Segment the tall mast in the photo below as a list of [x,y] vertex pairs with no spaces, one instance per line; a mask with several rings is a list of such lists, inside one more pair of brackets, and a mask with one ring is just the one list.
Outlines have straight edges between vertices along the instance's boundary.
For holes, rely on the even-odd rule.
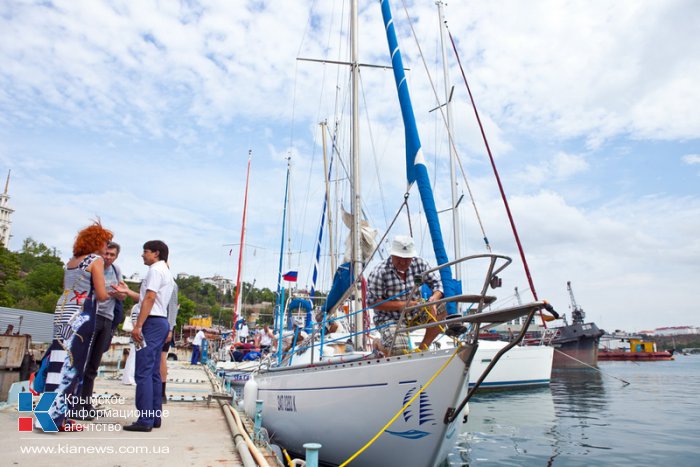
[[278,337],[278,363],[281,362],[282,356],[282,338],[281,340],[284,317],[284,304],[285,300],[284,293],[284,289],[282,285],[282,271],[284,256],[284,247],[286,220],[288,199],[291,158],[287,157],[287,168],[285,188],[285,195],[283,212],[282,227],[280,250],[280,257],[278,271],[277,298],[275,318],[275,327]]
[[316,245],[316,251],[314,263],[310,296],[314,298],[316,289],[320,260],[320,255],[322,246],[324,229],[326,221],[326,215],[328,215],[328,222],[329,238],[331,257],[331,268],[332,274],[335,270],[335,263],[332,252],[333,252],[331,225],[331,217],[329,185],[329,180],[332,168],[332,160],[331,158],[330,170],[326,150],[326,141],[325,137],[326,121],[319,123],[322,133],[324,170],[325,184],[325,193],[321,218]]
[[327,175],[325,179],[327,221],[328,225],[330,264],[331,277],[332,277],[336,269],[334,248],[333,231],[332,212],[330,192],[330,181],[332,172],[332,168],[328,166],[326,134],[327,128],[327,122],[325,121],[321,123],[322,131],[323,152],[324,162],[324,173]]
[[[458,180],[456,174],[456,156],[455,147],[453,143],[453,124],[451,108],[451,89],[445,37],[445,29],[446,25],[443,8],[444,5],[442,0],[436,0],[440,25],[440,34],[443,68],[444,85],[445,95],[445,105],[447,124],[449,153],[450,155],[450,171],[453,231],[454,259],[462,258],[461,251],[460,217],[457,204],[458,196]],[[461,281],[461,272],[460,263],[455,266],[455,280]]]
[[238,267],[236,285],[236,291],[234,301],[234,310],[233,314],[234,322],[234,326],[237,321],[241,298],[241,278],[244,252],[245,242],[245,232],[248,197],[248,191],[252,154],[252,150],[249,150],[248,155],[247,173],[246,178],[244,201],[242,220],[238,263]]
[[[360,192],[359,131],[359,111],[358,86],[359,78],[358,49],[358,9],[357,0],[351,0],[351,67],[352,73],[351,77],[352,97],[352,143],[351,148],[353,201],[352,205],[353,225],[351,233],[352,243],[352,271],[354,294],[355,312],[362,309],[361,290],[358,284],[357,274],[362,270],[362,256],[360,238],[361,203]],[[354,317],[355,329],[354,344],[356,349],[362,348],[363,339],[360,333],[363,327],[362,313],[356,313]]]

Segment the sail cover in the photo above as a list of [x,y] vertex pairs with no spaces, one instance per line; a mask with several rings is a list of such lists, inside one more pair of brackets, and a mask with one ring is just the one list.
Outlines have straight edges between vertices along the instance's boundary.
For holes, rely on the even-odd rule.
[[[403,64],[390,7],[389,0],[381,0],[382,12],[397,89],[405,131],[406,161],[406,175],[409,186],[415,182],[418,187],[430,234],[437,263],[442,264],[449,262],[442,236],[439,220],[428,173],[423,154],[408,87]],[[440,274],[446,296],[452,296],[460,293],[461,284],[452,278],[452,272],[450,268],[441,268]],[[457,312],[455,304],[450,302],[447,308],[449,315]]]

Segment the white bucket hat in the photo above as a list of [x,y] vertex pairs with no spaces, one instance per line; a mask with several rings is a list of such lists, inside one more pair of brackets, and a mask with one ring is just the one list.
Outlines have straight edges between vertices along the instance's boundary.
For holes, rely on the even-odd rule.
[[392,242],[390,253],[393,256],[404,258],[414,258],[416,255],[415,245],[414,241],[411,237],[403,235],[397,235]]

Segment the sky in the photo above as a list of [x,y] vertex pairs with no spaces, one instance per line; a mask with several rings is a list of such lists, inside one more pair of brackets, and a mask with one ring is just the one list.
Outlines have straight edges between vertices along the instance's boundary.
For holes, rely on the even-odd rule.
[[[12,170],[8,193],[13,210],[10,249],[19,250],[27,236],[56,248],[67,261],[77,232],[98,217],[124,248],[118,261],[127,275],[146,272],[139,255],[144,241],[160,238],[170,245],[172,270],[207,277],[218,274],[235,280],[248,153],[252,156],[243,280],[276,289],[287,161],[290,165],[290,202],[283,269],[299,271],[299,287],[310,287],[324,192],[323,144],[319,122],[327,121],[328,158],[335,138],[337,151],[331,183],[333,222],[338,221],[341,205],[349,210],[349,85],[348,66],[296,60],[303,58],[349,61],[348,1],[28,1],[5,0],[0,6],[0,177]],[[539,298],[549,299],[560,312],[570,312],[566,281],[572,281],[576,301],[601,328],[637,331],[663,326],[700,325],[697,285],[700,279],[700,65],[700,4],[691,0],[642,1],[450,1],[444,13],[478,109],[520,236]],[[452,86],[453,139],[470,189],[458,172],[462,255],[485,253],[474,204],[493,250],[515,258],[504,274],[499,304],[514,303],[515,286],[526,301],[531,294],[455,55],[450,49],[447,59]],[[439,210],[451,207],[448,141],[442,112],[430,110],[445,102],[437,10],[433,0],[393,1],[392,6],[418,126]],[[367,219],[382,235],[401,205],[406,189],[403,128],[391,70],[362,66],[360,84],[360,185]],[[358,45],[361,64],[388,65],[390,61],[378,2],[360,0]],[[418,191],[409,190],[410,225],[423,256],[434,261],[421,213]],[[326,289],[331,278],[327,234],[323,243],[317,288]],[[464,268],[466,291],[479,289],[479,266]],[[450,256],[454,255],[450,210],[440,217]],[[409,218],[402,212],[388,237],[409,232]],[[333,244],[339,252],[348,230],[336,222]]]

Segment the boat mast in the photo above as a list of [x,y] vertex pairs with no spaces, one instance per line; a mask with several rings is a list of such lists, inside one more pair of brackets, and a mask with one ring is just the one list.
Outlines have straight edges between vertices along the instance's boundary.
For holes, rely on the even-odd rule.
[[[453,124],[451,108],[451,89],[445,37],[445,31],[446,23],[443,8],[444,4],[441,0],[437,0],[436,3],[438,10],[441,47],[442,55],[445,98],[445,103],[450,159],[450,174],[453,230],[454,258],[461,258],[461,244],[460,219],[458,205],[458,180],[456,174],[456,153],[452,138],[453,132]],[[455,280],[461,281],[461,263],[455,266]]]
[[[356,312],[362,308],[361,291],[357,275],[362,269],[362,256],[360,238],[361,203],[360,192],[359,131],[359,110],[358,85],[359,79],[358,46],[358,9],[357,0],[351,0],[351,76],[352,98],[352,142],[351,147],[352,169],[352,177],[353,201],[352,205],[353,225],[351,232],[352,244],[352,271],[354,294],[354,311]],[[357,350],[362,348],[363,337],[360,333],[363,329],[363,321],[361,312],[354,315],[354,345]]]
[[328,228],[329,242],[330,266],[331,276],[332,278],[336,269],[333,238],[333,230],[332,213],[330,193],[330,181],[332,170],[332,160],[331,163],[331,167],[329,167],[327,153],[326,131],[328,127],[326,120],[320,123],[321,127],[323,148],[324,168],[324,172],[326,175],[325,181],[326,199],[326,212]]
[[275,320],[275,329],[278,336],[278,363],[281,362],[282,356],[282,335],[284,316],[284,304],[285,300],[284,293],[284,289],[282,286],[282,271],[284,255],[284,247],[286,220],[289,187],[291,158],[287,157],[287,168],[285,188],[285,195],[283,213],[280,252],[280,256],[278,272],[277,297]]
[[247,173],[246,178],[244,201],[239,251],[238,266],[236,285],[236,289],[234,301],[234,308],[233,317],[234,327],[238,317],[238,310],[240,309],[241,295],[241,280],[245,240],[245,232],[248,196],[249,180],[252,155],[252,150],[249,150],[248,155]]

